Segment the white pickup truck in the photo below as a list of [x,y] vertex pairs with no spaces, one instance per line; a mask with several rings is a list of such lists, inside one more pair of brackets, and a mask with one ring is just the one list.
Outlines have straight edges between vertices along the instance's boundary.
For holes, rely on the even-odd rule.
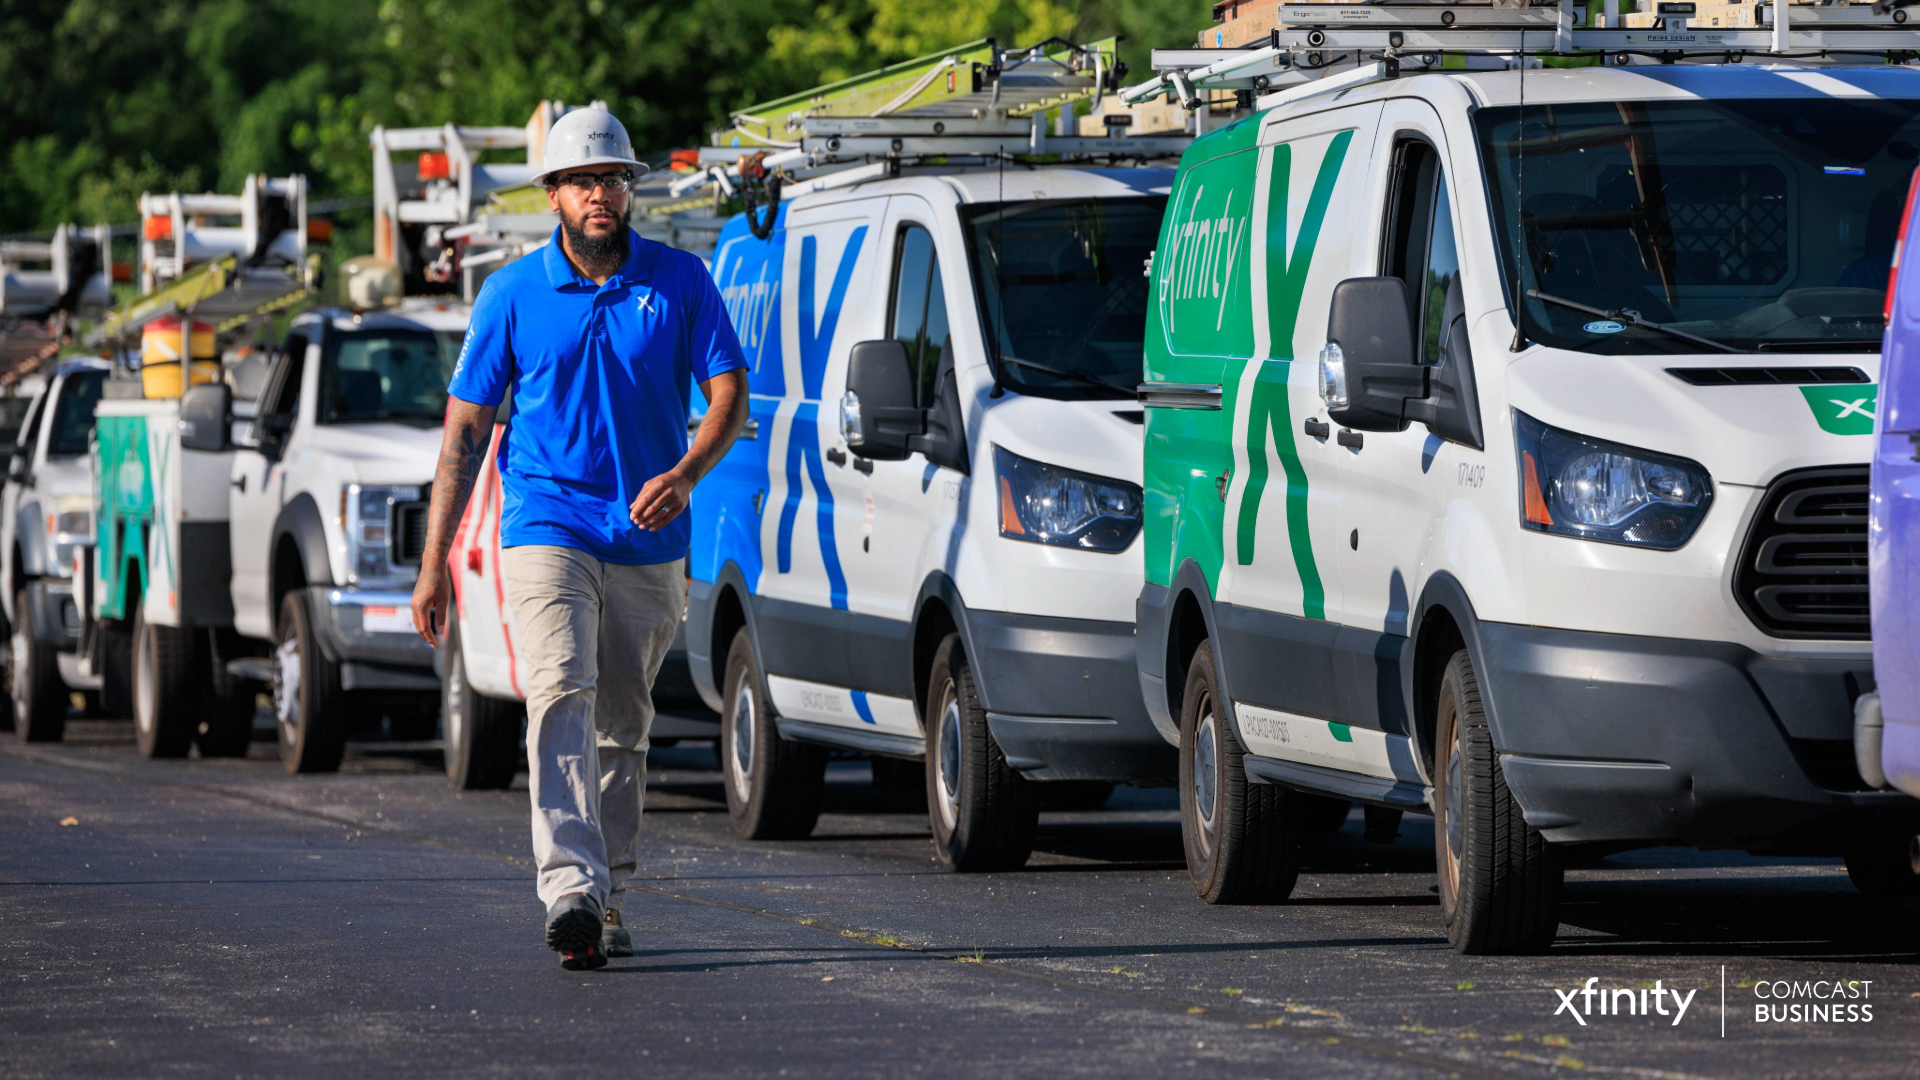
[[[41,391],[33,396],[9,459],[4,493],[0,495],[0,602],[11,630],[7,655],[12,694],[8,716],[22,741],[57,741],[63,736],[71,690],[95,691],[102,683],[79,672],[74,653],[80,621],[72,579],[75,551],[92,544],[91,487],[87,459],[88,442],[107,367],[97,360],[66,361],[50,372]],[[109,712],[125,706],[110,700]]]
[[122,385],[135,395],[139,384],[115,381],[101,407],[96,470],[102,524],[87,608],[95,617],[83,644],[90,664],[113,665],[115,649],[131,648],[133,712],[142,753],[178,757],[196,743],[203,755],[244,754],[251,735],[255,698],[263,686],[271,690],[283,761],[291,773],[337,769],[348,736],[383,726],[397,739],[432,738],[436,726],[438,685],[431,650],[410,628],[409,597],[424,539],[429,484],[440,439],[447,381],[468,319],[465,305],[421,300],[365,313],[334,309],[301,314],[265,368],[243,361],[224,382],[193,387],[177,401],[116,396]]

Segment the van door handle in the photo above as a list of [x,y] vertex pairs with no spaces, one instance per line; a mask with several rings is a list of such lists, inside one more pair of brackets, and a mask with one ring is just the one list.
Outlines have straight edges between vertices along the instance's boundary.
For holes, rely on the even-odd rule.
[[1339,445],[1357,450],[1362,448],[1364,444],[1364,438],[1360,432],[1344,429],[1338,433],[1336,441]]
[[247,487],[246,473],[242,473],[236,478],[230,479],[230,486],[238,490],[244,494]]
[[854,459],[853,466],[856,470],[865,474],[871,475],[874,469],[873,461],[869,458],[861,457],[856,455]]
[[830,448],[825,451],[825,459],[837,466],[844,466],[847,460],[847,456],[845,452],[836,448]]
[[1313,418],[1307,418],[1303,424],[1303,431],[1307,436],[1318,439],[1324,439],[1328,437],[1331,429],[1329,423]]

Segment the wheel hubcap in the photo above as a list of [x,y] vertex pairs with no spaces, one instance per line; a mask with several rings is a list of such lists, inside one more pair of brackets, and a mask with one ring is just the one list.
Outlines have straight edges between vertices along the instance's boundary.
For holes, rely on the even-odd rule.
[[136,725],[142,734],[151,735],[155,728],[156,698],[157,694],[151,662],[148,653],[145,626],[134,642],[134,709]]
[[450,758],[465,746],[464,726],[464,662],[457,652],[452,659],[452,666],[447,683],[445,704],[446,750]]
[[1448,848],[1448,872],[1452,882],[1457,883],[1463,838],[1463,774],[1456,718],[1455,738],[1449,749],[1445,778],[1445,790],[1444,807],[1446,816],[1445,835]]
[[957,700],[950,683],[943,698],[938,720],[939,727],[936,745],[938,755],[936,778],[939,808],[944,825],[950,830],[956,826],[960,801],[962,744],[961,735],[961,718]]
[[730,714],[727,721],[731,744],[728,756],[729,777],[736,800],[743,805],[750,800],[756,721],[754,697],[750,672],[743,670],[736,679],[731,698]]
[[273,693],[276,718],[280,726],[283,744],[293,745],[300,718],[299,711],[299,698],[301,674],[301,659],[296,638],[289,637],[279,643],[277,649]]
[[1203,712],[1196,731],[1191,780],[1200,828],[1200,840],[1204,851],[1210,852],[1216,826],[1218,785],[1217,780],[1218,752],[1216,719],[1209,700],[1202,703]]
[[24,627],[15,627],[10,640],[9,672],[11,676],[11,697],[17,715],[24,716],[26,708],[26,680],[17,676],[22,665],[20,658],[24,657],[29,645]]

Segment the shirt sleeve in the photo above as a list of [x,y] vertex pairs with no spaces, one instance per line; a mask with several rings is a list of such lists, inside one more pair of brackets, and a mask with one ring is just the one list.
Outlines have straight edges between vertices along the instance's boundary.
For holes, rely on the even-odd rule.
[[472,309],[469,325],[448,390],[451,396],[478,405],[498,406],[504,398],[515,374],[515,366],[511,348],[512,308],[508,291],[496,277],[490,277],[483,285]]
[[730,371],[746,368],[748,364],[716,284],[704,265],[696,262],[688,270],[688,352],[692,377],[696,383]]

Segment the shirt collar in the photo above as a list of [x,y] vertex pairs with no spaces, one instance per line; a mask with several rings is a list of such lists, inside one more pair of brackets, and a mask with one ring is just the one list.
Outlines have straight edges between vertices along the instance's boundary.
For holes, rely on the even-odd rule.
[[[631,285],[646,281],[658,258],[658,245],[641,237],[629,229],[629,257],[614,277],[609,279],[609,285]],[[561,243],[562,227],[556,226],[543,252],[547,276],[551,287],[557,290],[572,284],[594,290],[600,287],[577,273],[567,258]]]

